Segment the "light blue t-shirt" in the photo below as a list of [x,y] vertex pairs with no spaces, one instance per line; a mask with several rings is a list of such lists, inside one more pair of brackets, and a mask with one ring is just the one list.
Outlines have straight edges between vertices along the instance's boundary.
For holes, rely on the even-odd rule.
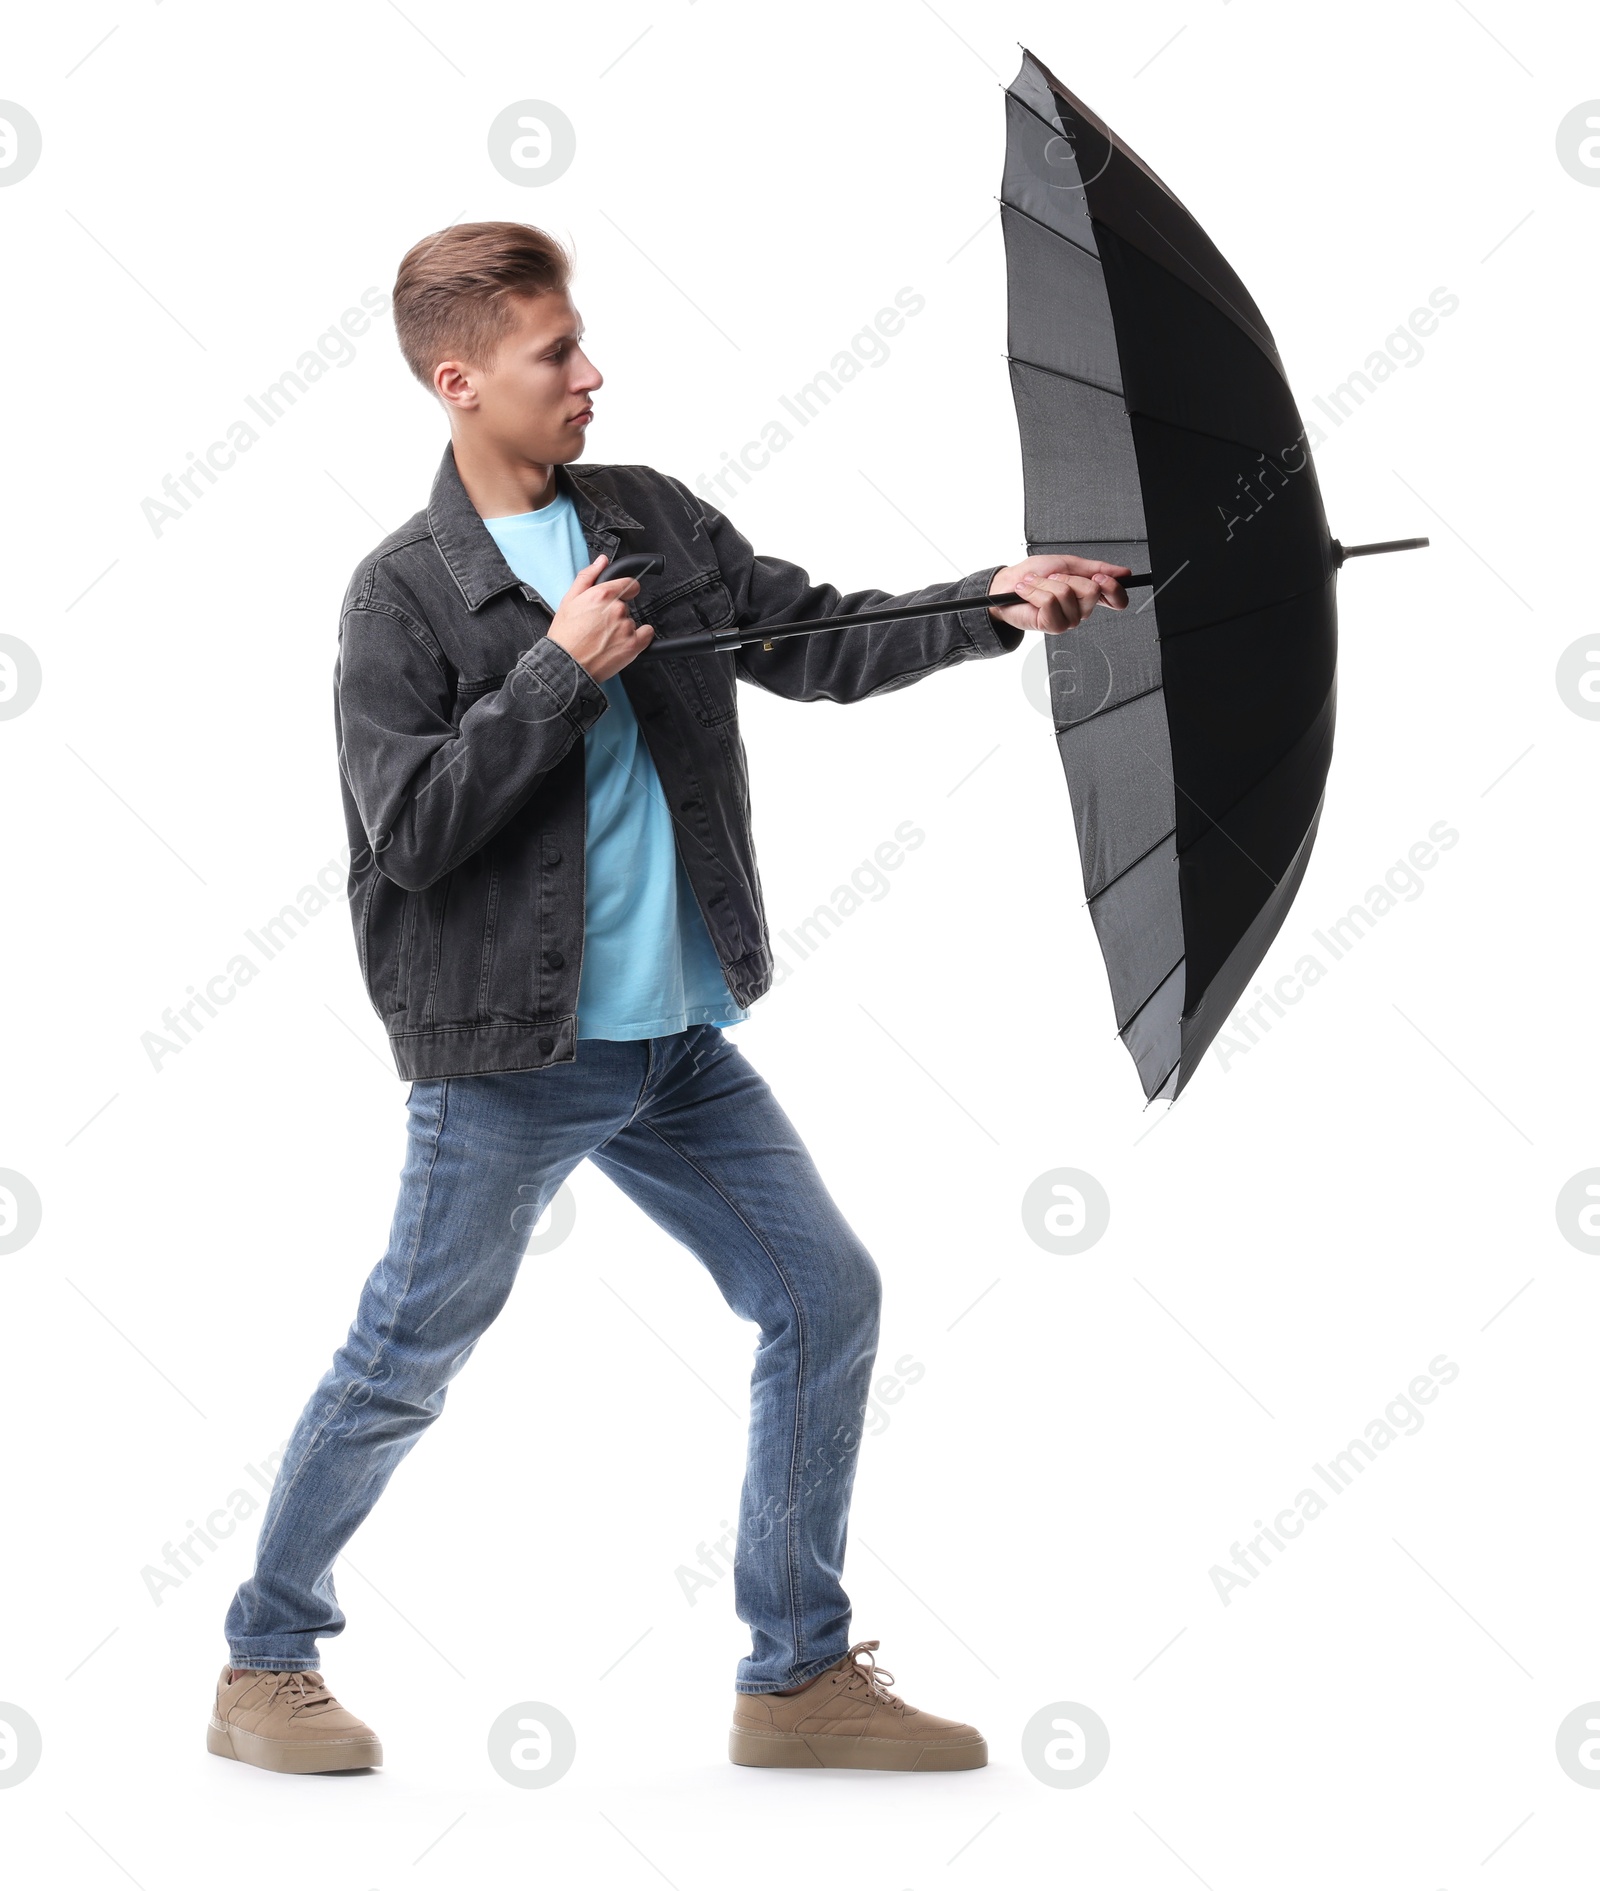
[[[576,1035],[580,1038],[635,1039],[672,1034],[699,1023],[723,1026],[741,1021],[749,1012],[734,1002],[676,845],[674,822],[620,675],[600,684],[611,706],[584,734],[587,814],[585,928]],[[483,520],[513,572],[554,610],[590,557],[571,497],[561,493],[539,510]]]

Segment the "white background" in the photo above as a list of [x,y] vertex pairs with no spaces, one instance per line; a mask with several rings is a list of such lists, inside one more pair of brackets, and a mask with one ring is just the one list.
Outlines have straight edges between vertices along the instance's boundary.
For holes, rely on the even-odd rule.
[[[39,653],[40,699],[0,729],[8,884],[1,1161],[40,1191],[42,1231],[1,1263],[6,1515],[0,1690],[44,1731],[39,1770],[0,1797],[0,1833],[18,1885],[485,1885],[1004,1884],[1570,1886],[1592,1882],[1600,1802],[1557,1765],[1557,1724],[1600,1693],[1594,1488],[1596,1267],[1557,1227],[1557,1191],[1600,1159],[1594,1123],[1594,723],[1562,703],[1556,658],[1593,627],[1594,261],[1599,198],[1558,164],[1557,124],[1600,89],[1600,33],[1576,5],[1014,4],[536,6],[427,0],[251,9],[124,3],[33,11],[7,29],[0,87],[43,125],[43,161],[0,199],[8,398],[2,627]],[[588,459],[649,463],[694,483],[737,450],[907,285],[927,307],[726,509],[755,543],[838,585],[904,589],[1022,554],[997,194],[1016,42],[1028,44],[1150,163],[1208,228],[1264,310],[1307,416],[1441,286],[1461,306],[1318,450],[1331,529],[1347,542],[1428,533],[1431,551],[1345,569],[1339,738],[1319,846],[1264,973],[1278,975],[1440,820],[1460,842],[1267,1036],[1149,1113],[1120,1044],[1082,895],[1058,753],[1023,681],[1039,643],[859,707],[742,698],[770,920],[792,928],[908,819],[927,842],[738,1029],[887,1278],[882,1371],[908,1353],[925,1368],[862,1452],[847,1573],[857,1618],[910,1700],[984,1729],[987,1771],[934,1777],[746,1772],[724,1758],[733,1666],[745,1646],[726,1578],[688,1604],[676,1575],[735,1513],[753,1330],[731,1319],[701,1267],[585,1165],[571,1239],[527,1264],[513,1300],[340,1568],[349,1630],[323,1651],[330,1682],[384,1737],[381,1774],[296,1781],[210,1758],[202,1742],[228,1597],[250,1567],[246,1526],[156,1604],[142,1573],[286,1437],[383,1249],[403,1148],[403,1102],[338,901],[159,1071],[140,1040],[342,849],[330,696],[338,600],[355,561],[427,498],[444,422],[402,366],[387,319],[159,537],[140,509],[428,232],[460,218],[519,217],[576,243],[589,350],[605,374]],[[1443,1352],[1460,1374],[1342,1498],[1226,1607],[1208,1574]],[[578,1729],[577,1764],[548,1790],[513,1790],[487,1764],[489,1723],[526,1700],[554,1703]],[[486,128],[517,99],[552,101],[577,128],[577,159],[558,181],[522,189],[489,165]],[[1087,1786],[1053,1791],[1023,1765],[1022,1727],[1054,1702],[1087,1704],[1110,1728],[1110,1764]],[[1022,1224],[1027,1185],[1069,1165],[1109,1191],[1110,1231],[1078,1257],[1048,1255]]]

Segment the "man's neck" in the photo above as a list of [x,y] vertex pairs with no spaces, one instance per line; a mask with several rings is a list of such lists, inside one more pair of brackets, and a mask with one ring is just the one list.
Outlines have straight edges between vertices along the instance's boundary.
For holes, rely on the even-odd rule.
[[509,516],[540,509],[558,496],[554,466],[510,458],[499,449],[484,446],[455,434],[451,440],[458,475],[476,511],[482,519]]

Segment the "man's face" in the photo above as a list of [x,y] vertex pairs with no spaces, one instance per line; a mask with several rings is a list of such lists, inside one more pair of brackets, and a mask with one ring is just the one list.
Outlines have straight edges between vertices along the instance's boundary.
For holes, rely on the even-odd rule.
[[587,425],[592,416],[591,398],[603,378],[581,349],[582,322],[566,291],[507,298],[513,321],[492,361],[483,367],[447,360],[436,369],[434,384],[458,423],[469,425],[508,452],[537,464],[561,464],[577,459],[584,451]]

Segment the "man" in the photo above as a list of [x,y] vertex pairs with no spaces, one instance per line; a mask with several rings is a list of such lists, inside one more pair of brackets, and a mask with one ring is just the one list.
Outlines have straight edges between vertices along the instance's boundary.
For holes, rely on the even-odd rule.
[[[234,1597],[208,1740],[210,1751],[281,1772],[339,1771],[381,1762],[378,1736],[332,1697],[317,1669],[317,1642],[344,1627],[331,1570],[510,1292],[528,1235],[569,1172],[586,1157],[706,1265],[735,1314],[760,1325],[735,1564],[735,1605],[753,1640],[738,1668],[730,1757],[742,1764],[928,1770],[983,1766],[987,1748],[975,1728],[911,1708],[887,1688],[867,1642],[851,1643],[842,1571],[849,1501],[878,1334],[880,1277],[762,1078],[724,1034],[771,985],[773,964],[750,831],[745,753],[737,731],[736,680],[797,700],[861,701],[963,660],[1013,651],[1026,630],[1069,631],[1102,601],[1124,609],[1126,568],[1052,555],[895,598],[813,584],[798,566],[756,554],[730,521],[677,480],[640,465],[574,472],[603,380],[584,353],[566,253],[545,233],[513,222],[459,225],[416,244],[400,264],[392,305],[402,354],[448,415],[451,435],[427,507],[361,561],[344,599],[334,691],[355,931],[365,981],[409,1089],[409,1144],[387,1252],[365,1285],[350,1333],[296,1424],[263,1518],[254,1573]],[[709,655],[669,655],[669,639],[688,630],[783,623],[895,601],[940,604],[997,590],[1029,599]],[[607,562],[629,549],[661,554],[665,568],[644,581],[605,578]]]

